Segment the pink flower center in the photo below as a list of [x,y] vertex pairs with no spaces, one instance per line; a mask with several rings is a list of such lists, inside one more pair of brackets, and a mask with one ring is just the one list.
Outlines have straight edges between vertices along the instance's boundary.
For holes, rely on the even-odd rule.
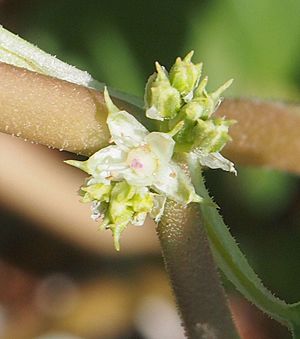
[[143,147],[138,147],[129,151],[127,158],[127,163],[128,165],[136,175],[144,177],[152,176],[157,166],[157,161],[153,154],[147,148]]
[[142,169],[144,167],[142,162],[139,159],[135,158],[131,161],[130,167],[136,169]]

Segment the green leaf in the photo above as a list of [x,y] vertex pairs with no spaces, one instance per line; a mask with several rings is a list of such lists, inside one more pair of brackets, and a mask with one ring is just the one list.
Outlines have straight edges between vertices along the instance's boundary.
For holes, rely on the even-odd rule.
[[[2,62],[42,74],[50,76],[76,84],[103,91],[106,84],[96,81],[88,72],[80,70],[75,67],[70,65],[47,53],[18,36],[8,31],[0,25],[0,62]],[[131,104],[138,108],[143,108],[143,101],[135,96],[131,95],[109,88],[110,93],[114,97]]]
[[[222,218],[215,207],[207,204],[200,204],[200,208],[204,223],[211,245],[212,250],[217,264],[224,274],[247,299],[253,303],[263,311],[276,320],[288,327],[292,331],[294,338],[300,338],[300,303],[294,304],[288,304],[273,295],[263,284],[249,264],[229,231]],[[189,166],[193,183],[196,189],[196,193],[203,197],[206,201],[212,201],[205,187],[199,163],[195,157],[189,157]]]
[[32,71],[54,77],[84,86],[88,86],[93,79],[89,74],[65,63],[45,52],[16,35],[12,33],[0,26],[0,61],[19,67],[25,68]]

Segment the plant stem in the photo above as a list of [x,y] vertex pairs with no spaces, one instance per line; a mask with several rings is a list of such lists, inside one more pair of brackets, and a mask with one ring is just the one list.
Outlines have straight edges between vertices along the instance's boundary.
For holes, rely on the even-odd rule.
[[[110,136],[106,123],[107,112],[102,93],[89,88],[58,79],[36,73],[0,62],[0,131],[51,147],[65,150],[86,155],[90,155],[108,144]],[[121,109],[126,109],[133,113],[140,110],[123,101],[114,100]]]
[[215,339],[219,338],[228,339],[232,339],[238,337],[233,324],[225,295],[216,266],[214,262],[209,244],[199,212],[199,206],[196,204],[191,204],[184,208],[179,204],[169,200],[166,205],[164,215],[157,228],[157,233],[160,240],[162,250],[166,268],[170,278],[180,314],[182,318],[187,337],[191,339],[208,338]]
[[[0,62],[0,132],[17,135],[25,139],[52,147],[86,155],[90,155],[108,143],[109,136],[106,124],[106,111],[103,101],[102,92],[97,91],[58,79],[36,73]],[[224,149],[224,155],[234,161],[237,165],[241,164],[266,166],[296,173],[300,173],[300,140],[298,136],[300,128],[300,105],[275,103],[253,100],[242,99],[240,100],[225,100],[216,113],[220,116],[226,115],[228,118],[237,120],[237,124],[233,126],[230,132],[234,140]],[[143,120],[140,107],[134,106],[123,100],[113,99],[120,109],[125,109],[134,114],[141,120]],[[150,129],[149,123],[143,122]]]
[[216,113],[220,116],[225,116],[229,119],[233,119],[238,122],[230,128],[230,135],[233,140],[224,149],[223,154],[238,165],[250,165],[271,167],[289,172],[300,173],[300,140],[299,136],[300,126],[300,105],[296,104],[277,102],[276,101],[270,102],[261,100],[231,99],[224,102]]
[[207,204],[200,204],[199,209],[203,224],[206,231],[214,258],[218,266],[224,274],[233,284],[247,299],[258,307],[264,312],[287,327],[293,332],[299,331],[300,317],[300,303],[288,304],[275,296],[264,286],[262,282],[250,266],[246,258],[240,250],[235,240],[230,233],[222,218],[215,207],[209,204],[212,201],[206,189],[201,171],[201,167],[196,157],[191,154],[188,158],[189,169],[196,192],[208,202]]

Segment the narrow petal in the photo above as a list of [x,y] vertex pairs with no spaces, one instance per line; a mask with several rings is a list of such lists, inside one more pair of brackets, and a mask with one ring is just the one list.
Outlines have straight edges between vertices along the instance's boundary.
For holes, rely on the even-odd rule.
[[105,85],[104,92],[104,98],[106,106],[107,106],[108,112],[110,114],[116,113],[120,111],[120,109],[116,106],[115,106],[110,97],[106,86]]
[[78,168],[87,173],[90,174],[87,164],[87,161],[68,160],[65,160],[64,163],[66,163],[77,168]]
[[166,164],[160,168],[160,170],[156,177],[158,179],[153,183],[153,188],[159,193],[164,194],[168,197],[178,202],[183,204],[187,204],[191,202],[199,202],[204,200],[201,197],[197,195],[192,184],[190,180],[184,172],[180,167],[173,163],[171,164]]
[[107,123],[113,140],[118,146],[126,149],[136,147],[144,142],[145,137],[149,134],[148,130],[130,114],[125,111],[120,111],[109,115],[107,119]]
[[212,169],[217,169],[219,168],[225,171],[231,172],[237,175],[237,172],[235,168],[233,163],[229,160],[225,158],[219,153],[218,152],[212,153],[208,153],[202,152],[198,149],[195,153],[201,165],[204,166],[208,167]]
[[159,159],[164,159],[164,161],[168,162],[172,159],[175,143],[170,134],[157,132],[152,132],[147,135],[145,139],[146,143],[150,146],[151,150],[158,158]]

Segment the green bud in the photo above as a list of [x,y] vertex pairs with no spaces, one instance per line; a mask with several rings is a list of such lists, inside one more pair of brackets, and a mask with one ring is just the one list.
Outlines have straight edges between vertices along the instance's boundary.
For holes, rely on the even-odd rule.
[[[133,212],[131,208],[127,207],[122,210],[122,211],[123,212],[118,215],[111,215],[111,218],[114,223],[111,223],[109,226],[113,234],[114,242],[115,249],[118,251],[120,250],[120,239],[121,235],[126,228],[129,223],[132,219],[134,213]],[[112,210],[116,211],[116,207],[115,204],[112,204],[111,207]]]
[[194,97],[206,97],[208,95],[206,89],[206,87],[208,82],[208,78],[206,75],[201,81],[195,90],[194,95]]
[[178,152],[190,152],[193,146],[195,140],[194,131],[195,126],[197,122],[193,121],[194,120],[185,119],[183,128],[174,136],[174,139],[176,143],[175,148],[177,153]]
[[81,194],[83,195],[82,202],[86,203],[87,202],[91,202],[96,200],[102,202],[102,201],[107,202],[109,201],[112,187],[111,185],[106,185],[102,183],[97,183],[99,184],[94,184],[89,186],[83,187],[81,187]]
[[137,192],[134,196],[132,200],[132,205],[134,212],[139,213],[147,213],[152,210],[153,204],[153,198],[151,194],[150,194],[148,190],[146,193],[142,192]]
[[[150,213],[154,205],[153,195],[147,188],[129,185],[126,181],[111,183],[111,189],[108,194],[108,200],[104,200],[105,194],[103,195],[94,192],[99,187],[102,191],[104,186],[108,186],[102,184],[101,188],[98,184],[85,188],[86,194],[88,193],[93,196],[89,198],[95,202],[96,199],[92,199],[93,198],[101,197],[102,201],[105,201],[105,208],[100,208],[103,213],[101,223],[100,225],[101,229],[107,228],[112,231],[116,250],[120,250],[120,245],[119,243],[121,234],[126,228],[129,223],[137,225],[141,225],[144,223],[147,213]],[[97,200],[102,204],[101,200]],[[97,215],[97,209],[95,213]]]
[[179,110],[181,105],[181,101],[180,94],[175,88],[171,86],[168,76],[164,68],[157,62],[156,63],[157,74],[152,75],[149,79],[146,86],[145,93],[146,116],[152,119],[161,120],[174,118]]
[[131,199],[134,197],[135,193],[136,190],[135,190],[134,186],[129,185],[126,181],[123,181],[116,183],[113,190],[111,195],[111,199],[115,200],[119,202],[126,203]]
[[202,107],[202,113],[201,118],[205,120],[209,118],[216,110],[219,106],[222,100],[221,95],[232,83],[234,79],[232,79],[228,81],[217,89],[217,90],[211,93],[207,93],[206,88],[207,83],[209,78],[205,77],[200,83],[196,89],[194,93],[194,98],[192,101],[197,103],[194,106],[194,111],[197,106],[199,106],[197,110],[200,111]]
[[231,139],[228,133],[229,126],[233,124],[235,121],[218,118],[216,119],[212,119],[205,121],[199,119],[196,125],[193,130],[194,139],[194,143],[193,148],[199,148],[203,150],[208,153],[218,152],[224,147],[227,142],[231,140]]
[[200,83],[196,90],[195,89],[194,98],[183,106],[180,111],[180,115],[186,119],[196,121],[199,119],[206,120],[211,117],[211,116],[215,111],[218,107],[221,101],[220,95],[225,89],[229,87],[233,80],[227,82],[217,90],[209,95],[206,90],[206,86],[208,79],[206,76]]
[[109,211],[112,223],[120,227],[127,226],[127,225],[130,221],[132,217],[134,212],[132,208],[126,205],[126,203],[122,202],[122,203],[115,200],[112,200],[109,207]]
[[180,114],[183,114],[184,117],[189,120],[196,121],[201,118],[201,119],[205,119],[204,120],[208,118],[211,111],[211,106],[209,102],[204,98],[196,98],[184,105],[180,111]]
[[192,63],[191,59],[194,53],[192,50],[183,60],[178,57],[175,63],[172,67],[170,71],[170,81],[173,87],[177,89],[183,97],[189,96],[192,92],[199,81],[201,75],[203,63],[196,64]]
[[113,234],[114,240],[114,244],[117,251],[121,248],[119,243],[121,234],[126,228],[128,224],[131,220],[133,216],[134,212],[132,208],[128,202],[134,195],[134,190],[127,182],[123,181],[115,184],[111,192],[109,206],[106,217],[108,219],[107,224],[107,228],[110,228]]

